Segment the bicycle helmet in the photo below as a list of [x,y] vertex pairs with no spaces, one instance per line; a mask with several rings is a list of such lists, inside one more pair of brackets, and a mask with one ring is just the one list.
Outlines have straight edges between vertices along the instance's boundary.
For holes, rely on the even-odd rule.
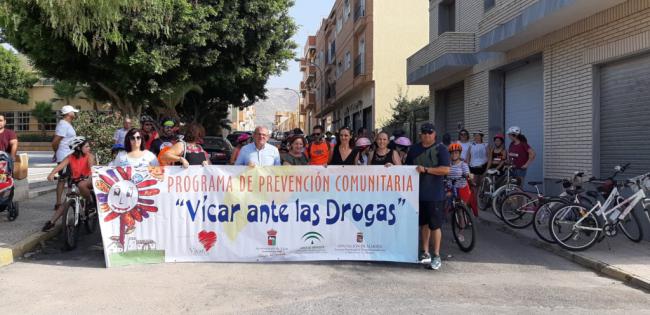
[[248,134],[244,133],[240,135],[239,135],[236,141],[238,143],[242,143],[247,141],[250,137]]
[[150,122],[154,122],[154,120],[151,116],[147,115],[143,115],[142,117],[141,115],[140,121],[141,123]]
[[454,151],[462,152],[462,146],[458,143],[453,143],[448,146],[448,151],[451,152],[456,152]]
[[80,146],[86,142],[86,141],[85,137],[79,136],[77,136],[72,139],[69,144],[69,148],[72,150],[76,150],[78,147],[80,150]]
[[407,147],[411,146],[412,144],[409,138],[405,137],[400,137],[395,140],[395,144],[402,146]]
[[505,138],[503,134],[499,133],[497,133],[493,138],[493,140],[500,139],[503,141],[505,140]]
[[513,126],[509,128],[507,134],[510,135],[512,134],[517,135],[521,134],[521,130],[520,127],[516,126]]
[[359,138],[356,142],[356,147],[366,147],[371,145],[372,144],[370,140],[368,138],[362,137],[363,138]]

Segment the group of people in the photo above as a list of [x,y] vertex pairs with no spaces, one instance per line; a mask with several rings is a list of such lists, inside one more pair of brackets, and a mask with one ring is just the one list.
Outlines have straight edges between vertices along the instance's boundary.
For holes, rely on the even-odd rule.
[[[444,206],[447,188],[444,181],[446,177],[460,178],[455,184],[462,188],[484,175],[488,169],[502,170],[507,162],[511,160],[514,176],[523,178],[536,155],[517,126],[509,128],[507,134],[511,141],[509,147],[505,149],[505,136],[497,133],[493,138],[493,145],[484,142],[484,134],[480,131],[475,132],[471,142],[468,130],[461,130],[455,142],[450,141],[449,135],[444,135],[439,143],[434,124],[425,123],[420,126],[419,142],[414,143],[399,130],[391,135],[383,131],[373,135],[362,129],[355,134],[347,127],[340,128],[333,139],[329,137],[322,126],[315,126],[308,138],[300,131],[289,136],[285,152],[267,142],[272,136],[268,128],[261,126],[255,128],[251,138],[248,134],[240,135],[230,161],[232,165],[248,166],[311,165],[344,165],[348,166],[381,165],[388,167],[395,165],[412,165],[420,175],[419,207],[420,245],[419,260],[435,271],[441,267],[440,246],[442,237],[441,228],[444,221]],[[193,165],[210,165],[210,160],[200,144],[206,131],[199,125],[190,123],[181,130],[173,119],[164,119],[159,130],[150,116],[143,116],[140,120],[141,129],[131,127],[131,119],[125,118],[123,127],[115,132],[113,152],[114,160],[108,165],[140,167],[144,166],[175,165],[186,167]],[[88,139],[76,135],[72,123],[78,111],[71,106],[64,106],[61,111],[63,117],[57,125],[52,145],[58,165],[52,171],[48,178],[52,180],[59,173],[59,183],[55,213],[43,228],[44,232],[51,229],[63,212],[61,205],[64,183],[69,178],[78,184],[81,195],[92,201],[91,167],[96,163]],[[3,142],[3,119],[0,115],[0,146]],[[430,254],[430,244],[434,249]]]

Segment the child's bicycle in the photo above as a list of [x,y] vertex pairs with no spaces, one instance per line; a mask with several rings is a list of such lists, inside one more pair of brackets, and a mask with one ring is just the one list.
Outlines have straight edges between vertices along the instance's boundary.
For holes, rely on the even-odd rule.
[[96,229],[98,222],[97,210],[92,205],[96,203],[92,200],[87,200],[80,194],[78,186],[79,181],[73,181],[72,179],[68,179],[66,196],[63,205],[64,209],[63,218],[63,235],[65,248],[69,250],[74,249],[77,244],[79,226],[83,224],[88,234],[92,234]]
[[451,221],[452,232],[454,239],[461,250],[465,252],[470,252],[474,247],[476,243],[476,237],[477,233],[472,213],[466,203],[460,198],[459,189],[455,187],[456,181],[463,178],[447,178],[447,194],[448,198],[445,210]]

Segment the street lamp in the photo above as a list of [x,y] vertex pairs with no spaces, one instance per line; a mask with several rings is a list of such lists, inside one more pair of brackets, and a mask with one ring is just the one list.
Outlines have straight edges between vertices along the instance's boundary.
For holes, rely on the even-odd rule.
[[300,92],[296,90],[289,88],[284,88],[284,90],[291,91],[297,94],[298,98],[298,128],[301,128],[302,130],[300,121],[301,117],[301,100],[302,96]]

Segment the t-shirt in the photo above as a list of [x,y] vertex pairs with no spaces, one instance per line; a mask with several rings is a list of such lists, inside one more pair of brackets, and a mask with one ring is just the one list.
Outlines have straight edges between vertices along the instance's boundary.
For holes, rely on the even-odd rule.
[[310,159],[309,164],[312,165],[325,165],[328,163],[330,146],[326,141],[322,141],[322,143],[313,142],[308,146],[307,154]]
[[521,142],[518,145],[512,142],[509,147],[509,152],[508,154],[511,159],[512,157],[513,164],[515,168],[521,168],[525,164],[526,164],[529,158],[528,150],[531,148],[527,143]]
[[482,143],[478,144],[476,143],[472,143],[469,149],[471,154],[470,167],[479,167],[485,165],[488,161],[487,153],[488,143]]
[[159,165],[158,161],[156,157],[151,151],[145,150],[143,155],[137,158],[133,158],[129,157],[126,151],[121,151],[109,165],[110,166],[119,166],[124,167],[129,166],[134,167],[157,166]]
[[[422,165],[428,167],[450,166],[450,156],[446,147],[439,143],[425,148],[420,142],[418,144],[411,146],[406,158],[406,165]],[[444,201],[445,197],[444,176],[422,173],[420,176],[420,184],[419,201]]]
[[467,154],[469,151],[469,150],[471,143],[469,142],[465,142],[465,143],[458,141],[458,142],[461,146],[462,147],[461,158],[463,161],[467,161]]
[[457,164],[452,163],[450,167],[450,171],[447,177],[450,181],[449,182],[451,185],[451,179],[456,179],[455,188],[464,188],[467,184],[466,178],[469,174],[469,167],[466,162],[461,162]]
[[160,138],[154,140],[151,146],[150,150],[154,155],[158,156],[162,148],[169,147],[173,146],[177,141],[178,143],[178,139],[177,137],[173,137],[167,138],[160,137]]
[[0,151],[7,152],[5,153],[10,154],[10,141],[16,139],[17,139],[15,132],[13,130],[7,129],[5,127],[4,132],[0,133]]
[[69,148],[70,142],[76,136],[76,132],[70,123],[63,119],[58,122],[55,131],[55,135],[62,137],[61,141],[56,152],[56,161],[59,162],[63,161],[68,155],[72,153],[72,150]]
[[128,130],[124,128],[119,128],[121,129],[116,130],[113,138],[116,144],[119,144],[124,145],[125,141],[125,137],[128,132]]

